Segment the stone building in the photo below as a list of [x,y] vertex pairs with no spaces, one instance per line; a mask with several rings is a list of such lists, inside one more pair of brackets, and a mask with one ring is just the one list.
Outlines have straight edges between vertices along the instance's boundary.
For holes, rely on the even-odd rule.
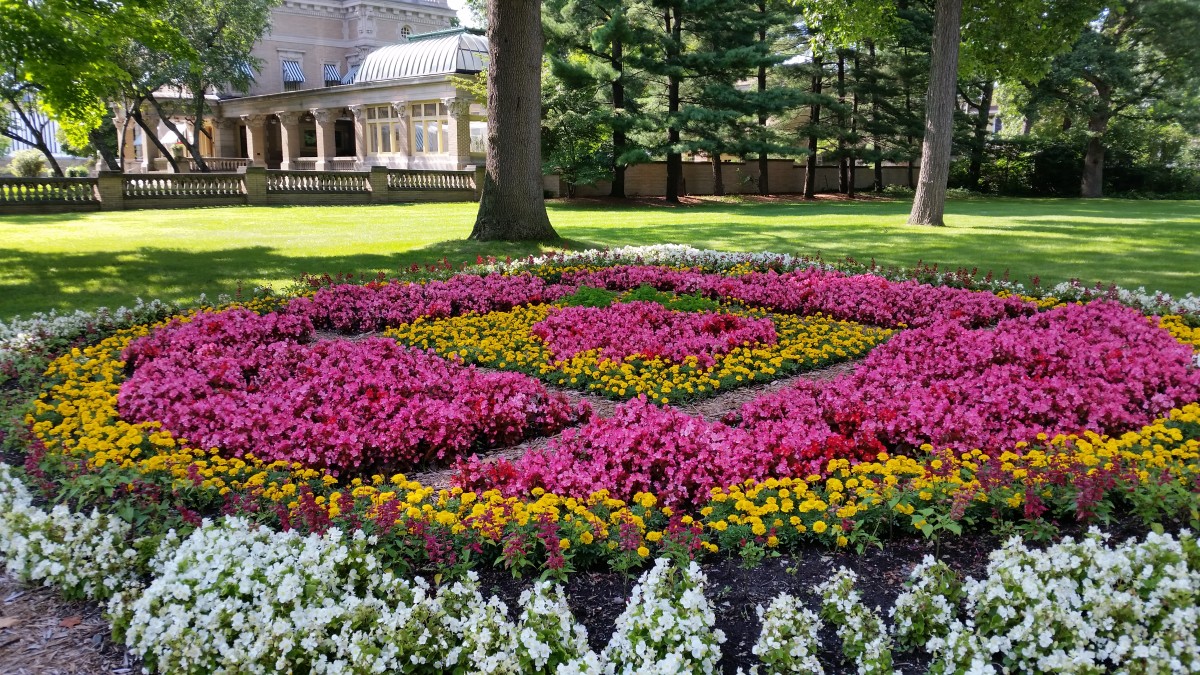
[[[271,31],[252,51],[261,64],[247,95],[210,97],[211,116],[201,122],[200,148],[212,170],[228,170],[249,164],[287,170],[352,170],[374,165],[418,169],[460,169],[484,162],[487,113],[454,80],[483,71],[487,50],[486,38],[460,28],[449,28],[455,13],[444,0],[289,0],[273,11]],[[168,163],[132,124],[124,142],[126,172],[169,171]],[[178,141],[149,111],[142,112],[169,149]],[[196,133],[196,123],[182,117],[172,120],[188,134]],[[178,163],[184,172],[192,168],[186,156]],[[117,118],[117,129],[123,129],[125,120]]]

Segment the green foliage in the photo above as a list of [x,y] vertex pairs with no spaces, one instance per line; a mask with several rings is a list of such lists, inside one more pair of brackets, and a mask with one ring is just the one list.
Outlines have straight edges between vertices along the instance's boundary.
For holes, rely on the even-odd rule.
[[591,185],[611,177],[612,148],[611,129],[608,125],[611,117],[602,102],[598,102],[593,92],[569,86],[550,72],[543,72],[542,80],[543,117],[542,122],[542,153],[544,174],[558,174],[568,185],[568,196],[574,196],[575,186]]
[[616,300],[618,293],[600,288],[589,286],[581,286],[573,295],[565,297],[560,302],[566,306],[579,307],[590,307],[601,308],[611,306]]
[[10,161],[9,170],[14,176],[23,177],[38,177],[44,175],[48,168],[46,159],[42,152],[32,149],[26,149],[14,153]]

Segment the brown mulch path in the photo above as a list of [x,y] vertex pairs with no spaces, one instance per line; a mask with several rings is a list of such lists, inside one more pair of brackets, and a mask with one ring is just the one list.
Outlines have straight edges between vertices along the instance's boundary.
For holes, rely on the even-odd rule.
[[[852,361],[838,364],[761,384],[745,386],[687,404],[673,406],[687,414],[701,416],[711,421],[720,421],[726,414],[738,411],[745,404],[764,395],[785,389],[800,381],[826,381],[852,372],[857,363]],[[580,401],[585,401],[591,405],[595,416],[599,418],[609,418],[621,402],[598,395],[546,384],[547,390],[565,395],[573,405]],[[528,451],[547,447],[551,439],[557,438],[559,434],[526,440],[516,445],[488,451],[479,456],[485,463],[501,460],[516,461]],[[453,467],[438,467],[408,474],[408,478],[435,489],[448,489],[451,485],[450,480],[454,472]],[[481,368],[483,370],[503,371]]]
[[140,672],[141,664],[121,646],[111,642],[111,627],[103,617],[102,608],[92,603],[67,602],[53,589],[22,584],[0,572],[0,675],[122,675]]

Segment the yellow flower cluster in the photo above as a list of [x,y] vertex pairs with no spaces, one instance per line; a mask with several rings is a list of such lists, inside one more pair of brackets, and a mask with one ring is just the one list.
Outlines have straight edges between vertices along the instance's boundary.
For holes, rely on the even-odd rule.
[[[240,458],[222,457],[217,448],[205,449],[192,447],[185,439],[177,439],[157,422],[131,423],[121,418],[117,408],[117,398],[124,375],[124,364],[119,355],[130,342],[166,324],[127,329],[94,345],[73,349],[50,364],[45,374],[48,384],[25,421],[50,453],[83,459],[92,470],[110,466],[133,470],[142,475],[168,476],[177,486],[211,488],[224,494],[230,490],[251,489],[276,495],[296,494],[296,483],[323,479],[324,473],[285,462],[266,463],[251,456]],[[255,300],[240,306],[255,310],[271,307]],[[176,318],[186,323],[193,314]]]
[[[996,297],[1003,298],[1015,297],[1023,301],[1035,304],[1039,310],[1043,310],[1052,308],[1064,303],[1059,299],[1052,296],[1042,297],[1038,297],[1014,293],[1006,290],[1002,290],[995,293]],[[980,291],[987,293],[991,291]]]
[[530,332],[532,326],[547,317],[554,307],[540,304],[515,308],[510,311],[432,319],[422,318],[386,331],[387,335],[407,344],[472,363],[527,373],[557,385],[600,393],[611,397],[630,398],[644,394],[656,402],[665,403],[695,399],[723,390],[855,358],[890,336],[892,331],[820,316],[766,315],[761,312],[745,312],[754,316],[769,316],[776,328],[777,345],[745,345],[715,357],[715,365],[703,368],[693,356],[678,363],[659,358],[643,359],[632,356],[617,360],[599,356],[599,350],[585,351],[564,360],[556,360],[540,338]]
[[1200,351],[1200,328],[1194,328],[1186,324],[1180,315],[1165,315],[1158,318],[1158,325],[1170,332],[1175,339],[1182,343],[1190,346],[1196,351]]

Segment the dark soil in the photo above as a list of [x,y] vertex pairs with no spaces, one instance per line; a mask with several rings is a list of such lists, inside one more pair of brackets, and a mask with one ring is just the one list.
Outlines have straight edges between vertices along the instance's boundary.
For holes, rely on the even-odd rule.
[[[775,597],[786,592],[802,599],[811,610],[819,612],[819,600],[811,588],[827,580],[842,565],[857,572],[859,580],[857,587],[866,606],[879,609],[886,618],[913,567],[927,554],[935,554],[934,542],[913,538],[886,541],[884,549],[870,549],[861,554],[814,548],[766,559],[756,567],[746,567],[739,558],[726,557],[700,564],[708,580],[707,595],[715,610],[717,628],[725,632],[721,665],[724,673],[734,673],[740,668],[747,670],[759,661],[751,652],[762,628],[755,607],[766,607]],[[565,585],[574,615],[587,629],[592,649],[602,651],[612,634],[616,619],[624,610],[640,572],[628,576],[613,572],[583,572],[574,573]],[[938,557],[963,576],[983,577],[990,552],[999,546],[1001,539],[991,535],[970,535],[942,541]],[[483,595],[495,595],[506,602],[515,620],[519,594],[531,584],[528,580],[515,580],[502,569],[481,568],[480,575]],[[841,645],[834,629],[828,625],[821,631],[822,647],[819,657],[827,674],[856,672],[855,666],[842,658]],[[895,668],[905,673],[924,673],[930,660],[927,653],[895,653]]]

